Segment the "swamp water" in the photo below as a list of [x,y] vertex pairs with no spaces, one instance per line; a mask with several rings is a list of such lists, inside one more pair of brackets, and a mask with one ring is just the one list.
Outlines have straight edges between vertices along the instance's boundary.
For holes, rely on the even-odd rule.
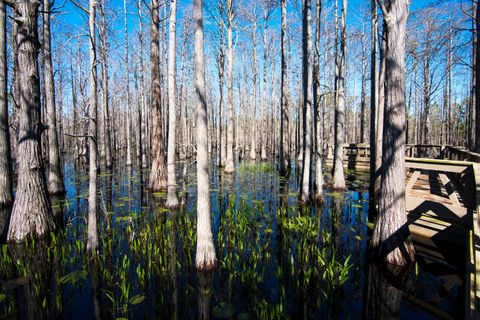
[[400,281],[378,266],[368,263],[365,257],[369,235],[367,177],[350,172],[347,191],[343,194],[326,191],[324,208],[297,207],[297,175],[294,169],[288,180],[279,177],[272,166],[265,164],[240,164],[234,177],[219,175],[216,168],[212,169],[211,187],[213,235],[219,264],[215,272],[204,274],[195,272],[195,208],[196,182],[192,166],[178,175],[179,197],[184,206],[175,213],[162,208],[166,195],[162,193],[150,193],[145,190],[149,172],[134,169],[119,168],[99,175],[99,207],[98,214],[100,245],[99,254],[92,260],[85,255],[88,175],[71,163],[65,165],[66,198],[52,202],[57,222],[65,227],[51,235],[49,241],[29,241],[26,245],[2,246],[0,252],[0,317],[7,319],[58,319],[147,319],[340,319],[378,318],[429,319],[439,316],[463,317],[463,288],[461,282],[452,284],[442,276],[448,273],[444,268],[423,268],[427,264],[418,262]]

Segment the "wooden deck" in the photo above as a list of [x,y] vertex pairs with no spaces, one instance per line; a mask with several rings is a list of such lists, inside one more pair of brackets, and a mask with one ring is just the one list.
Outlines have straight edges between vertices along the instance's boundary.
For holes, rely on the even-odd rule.
[[[477,266],[479,261],[478,245],[473,246],[478,240],[478,218],[475,173],[478,169],[476,164],[468,162],[407,158],[406,199],[409,227],[412,239],[415,245],[417,256],[423,263],[443,266],[443,274],[439,277],[444,280],[444,288],[446,293],[455,285],[460,285],[464,281],[458,275],[465,274],[465,319],[478,318],[478,304],[479,292]],[[432,303],[429,308],[435,309]],[[442,318],[448,318],[445,314]]]
[[[415,245],[418,263],[422,263],[424,268],[431,266],[442,270],[441,279],[446,293],[454,286],[465,287],[465,319],[480,319],[480,172],[480,155],[460,148],[442,145],[406,145],[406,207],[410,232]],[[344,166],[353,169],[369,169],[370,149],[367,145],[357,145],[351,144],[344,147]],[[430,301],[420,301],[408,295],[406,299],[428,310],[440,318],[448,319],[453,318],[435,306],[442,300],[438,295]],[[333,152],[332,148],[327,148],[327,164],[331,162]]]

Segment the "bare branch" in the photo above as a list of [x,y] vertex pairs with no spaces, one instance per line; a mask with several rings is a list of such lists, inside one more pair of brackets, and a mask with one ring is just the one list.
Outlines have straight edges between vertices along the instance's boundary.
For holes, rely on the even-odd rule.
[[88,14],[89,12],[85,7],[80,4],[75,0],[70,0],[70,2],[80,9],[85,13]]

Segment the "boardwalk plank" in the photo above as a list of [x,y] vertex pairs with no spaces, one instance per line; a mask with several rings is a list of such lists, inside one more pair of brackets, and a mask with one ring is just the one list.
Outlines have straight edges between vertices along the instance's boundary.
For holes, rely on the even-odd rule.
[[445,173],[439,173],[439,176],[446,190],[450,200],[454,206],[461,206],[460,202],[459,201],[453,184],[450,180]]

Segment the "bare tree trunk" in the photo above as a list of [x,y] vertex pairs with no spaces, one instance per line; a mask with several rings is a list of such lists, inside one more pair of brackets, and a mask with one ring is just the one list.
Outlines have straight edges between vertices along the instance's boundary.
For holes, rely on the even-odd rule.
[[[133,120],[134,122],[132,126],[135,133],[135,154],[138,168],[142,167],[141,166],[141,122],[142,104],[140,96],[139,81],[139,76],[138,63],[134,70],[134,81],[135,91],[134,89],[135,96],[134,100],[135,112],[135,116]],[[140,54],[137,55],[140,56]]]
[[430,83],[431,79],[430,74],[430,60],[429,56],[430,50],[430,43],[429,32],[427,32],[427,40],[424,56],[423,74],[424,78],[423,88],[424,102],[423,128],[422,133],[422,144],[429,144],[430,142]]
[[370,209],[375,209],[375,181],[377,177],[376,154],[377,154],[376,133],[376,129],[378,121],[377,118],[377,112],[379,104],[379,97],[378,93],[379,87],[378,78],[379,80],[378,71],[378,60],[377,62],[378,44],[377,34],[378,30],[378,17],[376,0],[371,0],[371,53],[370,85],[371,96],[370,105],[370,135],[369,139],[370,143],[370,177],[369,181]]
[[479,21],[480,17],[478,17],[479,10],[477,5],[476,0],[471,0],[471,6],[472,10],[471,14],[473,18],[471,23],[472,39],[471,62],[474,67],[471,70],[471,88],[469,106],[469,117],[467,125],[468,129],[468,146],[469,150],[475,150],[475,138],[476,134],[475,127],[475,118],[476,101],[476,93],[477,95],[476,86],[477,88],[476,78],[477,68],[480,68],[476,63],[477,49],[478,46],[477,41],[477,21]]
[[386,49],[385,98],[384,141],[382,157],[383,174],[381,181],[381,191],[379,201],[379,212],[377,221],[375,225],[371,240],[371,245],[376,255],[391,264],[405,266],[413,260],[413,247],[409,239],[409,234],[405,204],[405,103],[405,58],[406,24],[408,16],[408,0],[387,0],[382,6],[384,17],[384,31],[386,35]]
[[103,126],[102,128],[103,138],[101,154],[101,158],[105,158],[105,164],[108,169],[112,169],[112,157],[111,134],[110,126],[109,105],[109,92],[108,69],[108,51],[107,32],[107,28],[105,16],[105,0],[102,0],[100,6],[101,32],[101,56],[102,78],[103,87],[102,96],[102,121]]
[[196,268],[200,270],[209,270],[214,268],[217,263],[211,227],[210,208],[210,189],[208,155],[207,145],[208,141],[207,106],[206,102],[205,79],[204,45],[203,26],[202,0],[194,0],[194,22],[195,44],[195,79],[197,134],[197,237],[196,260]]
[[446,133],[447,137],[446,142],[447,144],[452,145],[452,108],[453,104],[452,97],[453,97],[452,93],[453,71],[453,40],[452,19],[452,15],[450,16],[449,31],[448,54],[447,58],[448,64],[448,98],[447,121],[447,129]]
[[262,161],[268,160],[267,159],[266,147],[267,145],[267,110],[267,75],[267,35],[268,17],[269,15],[267,7],[264,12],[263,35],[263,82],[262,103],[262,117],[260,122],[262,128],[261,132],[262,136],[260,142],[261,140],[261,146],[260,157]]
[[153,137],[152,154],[153,160],[150,175],[149,187],[153,192],[167,189],[167,180],[165,164],[165,159],[163,151],[163,135],[161,111],[161,84],[159,62],[159,17],[158,13],[159,5],[158,0],[151,0],[150,8],[151,12],[150,37],[150,53],[151,75],[151,108],[153,123]]
[[[218,125],[217,142],[218,146],[217,151],[218,155],[218,166],[222,167],[225,166],[226,158],[225,139],[223,139],[222,127],[223,123],[222,108],[223,110],[223,100],[224,90],[223,92],[224,76],[225,57],[224,48],[224,42],[223,38],[224,34],[224,25],[223,18],[218,18],[219,44],[219,56],[217,62],[218,69],[219,87],[219,94],[218,117]],[[220,1],[218,7],[219,5],[219,17],[223,17],[223,13],[224,7],[223,1]]]
[[[6,11],[6,6],[5,1],[0,1],[0,207],[9,206],[13,203],[13,192],[11,159],[10,140],[8,115],[7,78],[8,73],[7,50],[7,34]],[[0,221],[8,221],[8,215],[6,210],[2,210],[2,213],[6,213],[5,217],[0,217]],[[0,234],[2,233],[6,224],[4,225],[0,225]]]
[[50,13],[50,0],[43,0],[43,49],[45,73],[44,77],[45,83],[45,99],[48,116],[48,141],[49,145],[48,150],[49,167],[48,176],[48,190],[50,194],[61,194],[65,193],[65,189],[63,181],[57,130],[57,126],[55,102],[55,91],[53,69],[51,53]]
[[[18,62],[18,58],[16,54],[18,51],[18,45],[16,41],[18,30],[17,23],[12,23],[10,36],[11,40],[11,54],[13,62],[12,78],[13,86],[12,101],[19,101],[19,83],[18,68],[19,70]],[[13,135],[10,140],[11,146],[11,151],[10,155],[12,159],[12,168],[14,161],[16,164],[18,145],[18,132],[13,132]],[[12,126],[18,125],[18,102],[13,104],[17,107],[13,109],[13,113],[11,119]],[[12,175],[14,170],[12,169]]]
[[128,36],[127,13],[127,0],[124,0],[124,30],[125,66],[125,82],[126,104],[126,141],[127,145],[126,156],[126,166],[132,166],[132,141],[131,132],[132,128],[131,119],[132,118],[131,105],[130,91],[129,89],[130,85],[129,62],[129,47]]
[[285,135],[288,135],[286,120],[288,119],[287,110],[287,64],[286,57],[287,53],[286,46],[286,33],[287,19],[286,0],[282,0],[281,3],[281,90],[280,131],[279,156],[279,174],[282,176],[286,175],[287,171],[287,166],[286,162],[285,149],[289,150],[285,146],[288,139]]
[[364,33],[362,33],[361,38],[361,93],[360,124],[360,142],[361,144],[365,143],[366,139],[365,129],[366,119],[366,89],[367,67],[367,63],[366,52],[367,50],[365,38],[366,38]]
[[140,159],[142,168],[143,167],[144,169],[147,165],[146,148],[147,149],[146,137],[147,133],[146,126],[146,113],[145,115],[146,108],[144,88],[144,77],[143,48],[143,33],[142,10],[142,0],[138,0],[139,32],[138,30],[139,52],[138,56],[139,70],[139,86],[140,102],[139,117],[140,139],[140,149],[141,157]]
[[305,203],[309,201],[311,196],[311,176],[312,138],[312,130],[311,126],[312,118],[312,104],[313,100],[312,85],[312,69],[311,52],[312,48],[311,29],[311,0],[304,0],[303,5],[303,35],[302,39],[303,57],[303,70],[302,74],[303,90],[303,150],[302,173],[302,179],[300,199],[301,202]]
[[166,206],[170,208],[176,208],[179,204],[176,189],[176,172],[175,174],[176,167],[175,163],[176,159],[176,69],[176,21],[177,3],[175,0],[171,0],[170,3],[169,42],[168,49],[168,89],[169,111],[168,143],[167,163],[168,179],[168,189]]
[[[104,107],[105,105],[102,96],[102,104],[98,106],[99,110],[97,110],[97,115],[99,111],[100,113],[98,117],[97,130],[98,135],[97,138],[98,143],[97,147],[98,153],[98,161],[101,161],[101,165],[106,168],[106,154],[105,129],[107,125],[104,118]],[[99,90],[103,90],[104,83],[103,82],[103,48],[103,44],[104,45],[102,37],[100,37],[100,45],[98,50],[100,53],[100,60],[99,62],[102,68],[101,73],[101,79],[99,84],[100,88]],[[100,20],[102,20],[103,9],[102,5],[105,0],[98,0],[99,4]],[[103,27],[100,23],[99,30],[100,33]]]
[[321,21],[322,7],[321,0],[317,0],[316,7],[316,20],[314,55],[314,66],[313,95],[314,119],[314,124],[315,128],[314,132],[315,142],[315,158],[316,188],[315,197],[319,202],[323,202],[323,175],[322,156],[321,152],[322,148],[322,141],[320,133],[321,122],[320,113],[320,64],[320,52],[319,54],[320,41]]
[[476,10],[475,23],[476,27],[475,40],[474,44],[475,46],[475,89],[474,87],[475,95],[475,137],[474,141],[475,149],[474,147],[475,152],[480,153],[480,4],[476,3]]
[[[289,70],[290,70],[288,61],[291,61],[291,49],[288,42],[288,30],[286,25],[285,27],[285,44],[286,48],[285,57],[286,64],[285,65],[285,78],[284,78],[286,86],[285,97],[285,107],[286,105],[285,114],[285,149],[286,165],[288,170],[292,169],[291,168],[291,164],[293,145],[292,132],[294,129],[294,122],[292,118],[291,106],[290,87],[290,79]],[[287,23],[286,18],[285,19],[285,23]]]
[[97,86],[97,70],[96,47],[95,22],[95,11],[97,4],[96,0],[89,0],[89,36],[90,40],[89,45],[90,69],[89,81],[90,87],[89,125],[88,142],[89,140],[89,177],[88,210],[88,230],[87,251],[91,252],[96,250],[98,246],[97,217],[96,205],[97,195],[97,138],[97,111],[98,107]]
[[[75,79],[75,75],[73,71],[73,64],[72,62],[70,66],[71,82],[71,92],[72,98],[73,120],[73,133],[74,135],[78,135],[78,129],[77,131],[78,123],[78,117],[79,119],[78,111],[77,96]],[[81,153],[81,139],[78,139],[74,138],[75,156],[75,160],[79,160]]]
[[344,75],[346,36],[346,28],[347,0],[342,0],[341,32],[340,53],[336,58],[336,81],[335,90],[337,98],[335,109],[335,129],[334,164],[332,182],[332,188],[338,190],[343,190],[346,188],[343,165],[343,150],[345,139],[345,79]]
[[256,160],[256,142],[257,110],[257,58],[256,43],[257,21],[256,17],[254,17],[253,22],[252,38],[253,54],[253,99],[252,106],[253,110],[252,129],[251,134],[250,157],[251,160]]
[[228,74],[227,87],[228,91],[227,104],[227,117],[228,115],[227,124],[227,149],[226,160],[225,173],[232,173],[235,171],[234,167],[233,144],[234,113],[233,110],[233,37],[232,32],[234,15],[233,8],[233,0],[227,0],[227,10],[228,28],[227,32],[228,50],[227,54],[228,56]]
[[376,120],[376,128],[375,163],[375,174],[374,193],[374,197],[378,197],[380,190],[380,185],[381,177],[383,173],[382,162],[383,143],[384,129],[384,121],[385,99],[385,84],[386,62],[386,38],[385,34],[382,34],[382,41],[380,51],[380,70],[378,86],[378,104]]
[[58,119],[59,148],[59,152],[61,156],[65,153],[64,131],[63,106],[63,93],[64,77],[63,79],[64,74],[63,70],[60,70],[59,75],[58,89],[58,93],[57,97],[58,101],[57,119]]
[[[45,81],[40,81],[40,105],[43,106],[40,111],[41,116],[40,121],[48,126],[48,118],[46,104],[46,98],[45,100],[46,94]],[[40,138],[41,140],[41,144],[42,160],[44,164],[47,163],[48,165],[48,134],[41,134]],[[44,76],[45,72],[45,63],[43,58],[43,54],[39,56],[39,62],[38,60],[39,68],[39,74]],[[43,47],[43,34],[40,34],[39,37],[40,47]],[[47,177],[47,188],[48,186],[48,175]]]
[[[186,57],[186,46],[187,36],[186,30],[184,27],[184,31],[182,34],[181,62],[181,74],[179,96],[179,104],[181,127],[180,131],[182,132],[182,146],[180,150],[180,158],[186,161],[187,156],[188,152],[187,135],[187,113],[185,109],[186,105],[186,95],[185,91],[186,83],[186,67],[185,63]],[[186,25],[186,22],[183,24]]]
[[276,138],[277,130],[275,130],[275,123],[274,119],[276,119],[276,110],[275,106],[278,106],[274,102],[273,96],[275,89],[275,55],[273,51],[270,54],[270,81],[271,87],[270,85],[269,100],[269,110],[270,114],[269,125],[271,134],[270,135],[270,141],[269,145],[270,149],[270,154],[272,159],[276,159],[277,155],[276,145]]
[[41,155],[40,137],[43,129],[40,119],[40,96],[38,62],[38,32],[37,26],[39,1],[19,0],[14,3],[15,17],[15,22],[17,29],[16,42],[18,46],[16,57],[18,64],[16,84],[18,92],[18,142],[17,157],[18,179],[15,199],[11,215],[11,219],[7,238],[8,242],[20,242],[30,237],[45,237],[54,227],[51,205],[49,200]]

